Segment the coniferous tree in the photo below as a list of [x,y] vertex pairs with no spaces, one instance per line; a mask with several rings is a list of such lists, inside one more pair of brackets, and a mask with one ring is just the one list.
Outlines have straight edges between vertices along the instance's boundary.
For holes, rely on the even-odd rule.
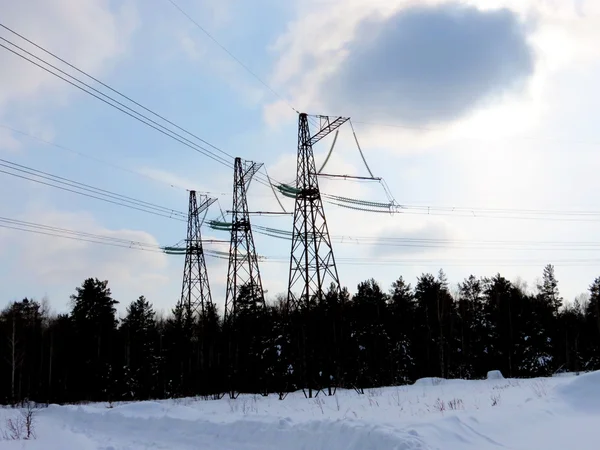
[[249,285],[242,285],[239,289],[237,300],[236,314],[232,319],[230,326],[231,347],[233,388],[242,392],[262,392],[266,387],[267,380],[264,375],[265,371],[265,360],[264,355],[267,350],[267,338],[265,333],[268,325],[267,321],[268,317],[266,309],[262,306],[262,300],[257,290]]
[[410,284],[406,283],[401,276],[392,284],[392,288],[388,302],[389,302],[387,328],[391,343],[391,379],[394,384],[403,384],[415,379],[415,361],[413,356],[413,352],[415,311],[415,301],[412,293]]
[[189,357],[186,353],[190,351],[190,331],[186,329],[186,322],[184,316],[184,308],[179,302],[171,312],[164,325],[162,339],[162,352],[161,356],[163,364],[163,370],[164,372],[162,389],[164,397],[169,398],[186,395],[189,376],[188,363]]
[[[459,284],[453,298],[444,273],[420,275],[414,290],[400,276],[387,295],[373,279],[360,283],[352,300],[347,289],[330,288],[322,299],[311,299],[308,306],[289,311],[285,296],[265,309],[254,292],[242,289],[235,318],[229,325],[237,337],[235,351],[239,381],[234,389],[249,392],[286,392],[307,387],[331,394],[336,387],[356,388],[404,383],[426,376],[480,378],[489,370],[498,369],[506,376],[524,377],[548,375],[556,370],[577,371],[600,369],[600,276],[591,283],[589,299],[582,297],[563,305],[553,267],[548,265],[534,295],[518,281],[511,283],[499,274],[490,279],[471,276]],[[204,314],[193,315],[180,304],[167,318],[156,317],[150,304],[143,296],[130,304],[118,330],[115,306],[107,283],[92,278],[85,280],[73,296],[72,314],[50,316],[44,302],[26,300],[10,303],[0,314],[0,401],[16,403],[26,399],[59,403],[126,398],[140,399],[196,395],[215,397],[230,389],[227,338],[215,305],[205,305]]]
[[221,365],[221,322],[216,305],[214,303],[210,303],[205,306],[204,313],[200,315],[199,327],[200,343],[200,352],[201,360],[200,369],[202,376],[202,384],[200,390],[201,395],[215,395],[219,393],[224,389],[223,380],[223,369]]
[[518,357],[520,358],[519,367],[517,373],[520,376],[546,376],[551,374],[554,367],[553,354],[553,340],[550,334],[555,332],[552,328],[554,325],[554,307],[539,297],[522,295],[521,302],[519,326]]
[[14,403],[26,398],[40,398],[42,381],[40,375],[42,368],[40,355],[42,348],[42,316],[39,303],[26,298],[20,302],[14,302],[1,313],[4,342],[3,342],[6,367],[8,367],[8,371],[4,372],[9,374],[10,394],[9,401]]
[[563,303],[563,299],[560,295],[558,287],[558,282],[555,276],[554,265],[548,264],[544,269],[542,282],[537,287],[539,292],[538,297],[550,306],[556,316]]
[[507,376],[516,376],[515,353],[515,343],[517,338],[516,327],[516,313],[518,304],[514,295],[516,290],[510,281],[498,274],[491,279],[484,279],[485,287],[484,291],[485,301],[483,312],[485,326],[484,347],[484,366],[488,370],[497,369]]
[[457,309],[458,322],[457,329],[458,336],[457,337],[460,341],[456,364],[457,376],[461,378],[470,378],[479,377],[485,374],[486,369],[483,365],[482,356],[485,350],[483,337],[485,328],[483,313],[484,300],[483,293],[483,284],[481,280],[472,275],[459,284],[459,295]]
[[388,296],[374,279],[359,283],[357,293],[352,299],[351,315],[352,313],[352,331],[358,347],[356,358],[356,374],[357,384],[362,387],[380,385],[388,383],[390,374],[389,367],[391,343],[390,338],[384,325],[384,320],[387,313],[387,304]]
[[125,396],[134,399],[146,399],[156,395],[158,388],[155,384],[158,374],[158,362],[156,358],[156,346],[158,339],[158,332],[155,320],[155,314],[151,304],[141,295],[137,300],[131,303],[127,308],[127,314],[122,323],[120,330],[122,334],[125,348],[125,368],[127,372],[127,376],[124,381],[126,385]]
[[570,372],[578,372],[585,367],[584,356],[586,344],[583,340],[585,336],[586,321],[585,310],[585,304],[580,299],[576,299],[571,305],[567,304],[559,313],[557,324],[557,332],[558,336],[557,343],[555,347],[555,356],[560,363],[557,367],[559,371]]
[[113,381],[116,375],[113,366],[113,343],[116,336],[117,322],[115,305],[119,303],[111,297],[111,292],[108,286],[108,282],[90,278],[84,281],[81,287],[76,287],[76,293],[70,297],[73,303],[71,315],[76,340],[74,344],[76,361],[75,370],[76,375],[72,380],[72,388],[82,399],[95,400],[114,400]]
[[585,370],[596,370],[600,369],[600,277],[597,277],[589,288],[590,296],[585,309],[585,328],[587,345],[587,349],[585,357]]
[[440,275],[437,279],[431,274],[423,274],[418,280],[415,290],[417,327],[416,332],[416,340],[420,342],[419,351],[420,355],[417,363],[420,368],[420,376],[428,376],[445,377],[451,367],[451,358],[453,351],[453,329],[454,301],[448,290],[444,274],[440,271]]

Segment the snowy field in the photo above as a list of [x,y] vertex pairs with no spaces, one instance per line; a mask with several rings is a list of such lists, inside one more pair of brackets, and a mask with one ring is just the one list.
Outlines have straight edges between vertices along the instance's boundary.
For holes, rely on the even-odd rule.
[[[302,392],[291,394],[282,402],[275,395],[268,397],[242,395],[236,400],[211,400],[187,399],[114,404],[111,409],[105,404],[78,406],[52,406],[39,410],[35,419],[36,439],[27,441],[0,441],[0,449],[89,450],[185,449],[228,450],[256,449],[299,450],[368,450],[391,449],[397,450],[428,449],[454,450],[463,449],[598,449],[600,444],[600,371],[582,375],[522,380],[502,379],[476,381],[423,379],[411,386],[371,389],[360,395],[352,391],[340,391],[333,397],[319,396],[315,399],[305,399]],[[0,409],[0,429],[4,430],[7,419],[17,417],[19,410]]]

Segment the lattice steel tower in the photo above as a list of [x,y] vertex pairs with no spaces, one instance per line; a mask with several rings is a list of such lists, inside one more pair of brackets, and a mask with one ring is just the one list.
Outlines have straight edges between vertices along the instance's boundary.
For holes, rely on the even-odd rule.
[[200,215],[217,199],[201,196],[201,202],[200,206],[197,205],[196,192],[192,190],[189,196],[189,205],[187,235],[185,247],[185,261],[183,277],[181,300],[181,305],[186,313],[190,316],[204,313],[205,305],[212,303],[212,299],[211,294],[202,243],[200,226],[201,227]]
[[346,122],[348,118],[339,117],[317,116],[319,123],[319,131],[311,137],[307,114],[301,112],[299,116],[298,136],[297,171],[296,184],[294,191],[296,195],[288,290],[288,304],[295,308],[306,305],[313,300],[321,299],[324,294],[323,287],[333,283],[340,289],[339,279],[318,183],[318,176],[314,160],[313,145],[334,131]]
[[225,321],[235,316],[237,299],[241,288],[245,286],[258,302],[264,305],[264,294],[250,221],[246,194],[253,177],[263,164],[250,161],[244,161],[236,156],[234,166],[233,200],[229,262],[225,308]]

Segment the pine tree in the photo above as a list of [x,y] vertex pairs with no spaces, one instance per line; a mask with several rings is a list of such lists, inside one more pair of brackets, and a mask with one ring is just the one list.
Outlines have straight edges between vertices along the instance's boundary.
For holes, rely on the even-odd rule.
[[387,328],[391,341],[391,360],[392,382],[395,384],[403,384],[415,379],[415,362],[413,356],[414,325],[415,315],[415,303],[410,284],[406,283],[401,276],[392,285],[392,289],[389,298],[389,311],[387,324]]
[[390,338],[384,325],[384,321],[387,314],[387,295],[373,278],[359,284],[356,295],[352,299],[352,306],[351,310],[352,318],[352,330],[355,340],[358,345],[357,362],[357,384],[362,387],[390,384]]
[[483,338],[484,328],[483,305],[484,305],[483,290],[483,284],[481,280],[472,275],[459,284],[459,294],[457,312],[458,318],[457,331],[460,342],[457,361],[457,375],[461,378],[467,378],[479,377],[485,374],[485,368],[482,367],[481,356],[484,352]]
[[451,360],[453,352],[453,331],[454,301],[448,290],[447,282],[444,274],[441,270],[437,279],[431,274],[423,274],[418,280],[415,290],[417,327],[416,332],[416,339],[419,343],[419,350],[414,351],[419,353],[419,365],[421,369],[421,376],[433,376],[446,377],[451,371]]
[[554,308],[552,304],[539,297],[523,295],[520,300],[521,307],[520,311],[517,347],[517,355],[520,360],[518,364],[518,376],[549,376],[554,368],[553,353],[553,340],[550,334],[555,332],[554,328],[555,324]]
[[537,286],[539,293],[538,295],[540,299],[549,304],[552,309],[554,314],[557,315],[559,310],[563,303],[563,299],[560,295],[558,287],[558,282],[556,279],[554,271],[554,266],[550,264],[547,264],[544,269],[542,282]]
[[267,337],[265,333],[268,326],[266,310],[262,304],[262,300],[256,288],[246,284],[239,287],[237,300],[236,315],[232,317],[227,329],[230,348],[230,363],[231,389],[240,392],[263,392],[266,388],[265,370],[264,363],[266,362],[263,356],[267,348]]
[[200,358],[201,356],[200,370],[202,377],[202,381],[199,393],[206,396],[212,395],[213,397],[224,391],[226,387],[223,382],[223,368],[221,364],[221,346],[222,337],[221,322],[216,305],[213,302],[205,305],[204,313],[200,315],[199,326]]
[[90,278],[84,281],[81,287],[76,287],[76,294],[71,296],[73,306],[71,316],[77,341],[74,345],[75,351],[77,377],[73,384],[74,389],[82,399],[97,400],[103,400],[114,399],[114,393],[111,386],[107,386],[108,374],[113,374],[113,342],[116,335],[117,322],[115,305],[119,303],[111,297],[111,292],[108,286],[108,282]]
[[127,308],[127,313],[120,330],[122,334],[126,349],[125,356],[125,365],[128,375],[125,380],[127,387],[126,396],[133,399],[146,399],[157,394],[158,386],[155,385],[157,368],[157,363],[155,351],[158,335],[155,319],[155,314],[151,304],[141,295],[137,300],[131,303]]
[[597,277],[589,288],[590,295],[589,300],[585,308],[585,329],[587,345],[587,350],[584,357],[586,370],[596,370],[600,369],[600,277]]
[[484,288],[485,301],[484,307],[485,327],[484,347],[485,359],[482,366],[487,370],[499,370],[504,374],[511,377],[516,375],[517,369],[515,362],[515,343],[517,339],[516,326],[516,304],[513,297],[514,287],[507,279],[498,274],[491,279],[484,279],[485,289]]
[[584,367],[583,354],[585,350],[585,344],[582,340],[582,336],[585,336],[585,304],[576,298],[573,304],[568,304],[560,311],[557,323],[557,329],[559,338],[555,347],[555,354],[560,362],[559,370],[566,372],[579,372]]
[[42,340],[42,316],[39,303],[26,298],[22,301],[11,303],[0,315],[0,320],[4,334],[4,342],[0,342],[4,348],[2,354],[6,356],[0,363],[4,363],[7,370],[2,372],[9,375],[10,394],[9,401],[14,404],[25,398],[35,398],[40,396],[40,378],[41,367],[40,355]]

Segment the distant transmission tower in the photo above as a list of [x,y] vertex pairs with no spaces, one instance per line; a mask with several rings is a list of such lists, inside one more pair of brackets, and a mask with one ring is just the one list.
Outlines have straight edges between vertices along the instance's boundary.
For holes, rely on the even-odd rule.
[[256,301],[264,305],[264,294],[250,221],[246,194],[251,181],[256,172],[262,167],[262,163],[258,163],[250,161],[243,161],[236,156],[234,166],[233,207],[231,212],[232,216],[229,262],[226,297],[224,317],[226,321],[236,316],[238,296],[242,288],[256,299]]
[[189,317],[204,313],[206,304],[212,303],[211,294],[202,243],[200,226],[201,226],[200,216],[216,199],[201,196],[201,202],[200,206],[197,205],[196,192],[192,190],[189,196],[189,204],[188,221],[184,268],[181,299],[181,305],[186,313]]
[[310,133],[307,114],[299,114],[298,136],[297,173],[295,191],[296,195],[288,290],[288,304],[293,308],[308,305],[310,301],[323,299],[324,287],[333,283],[339,291],[340,284],[318,182],[318,177],[313,154],[313,145],[337,129],[350,119],[341,117],[317,116],[319,120],[319,130],[312,137]]

